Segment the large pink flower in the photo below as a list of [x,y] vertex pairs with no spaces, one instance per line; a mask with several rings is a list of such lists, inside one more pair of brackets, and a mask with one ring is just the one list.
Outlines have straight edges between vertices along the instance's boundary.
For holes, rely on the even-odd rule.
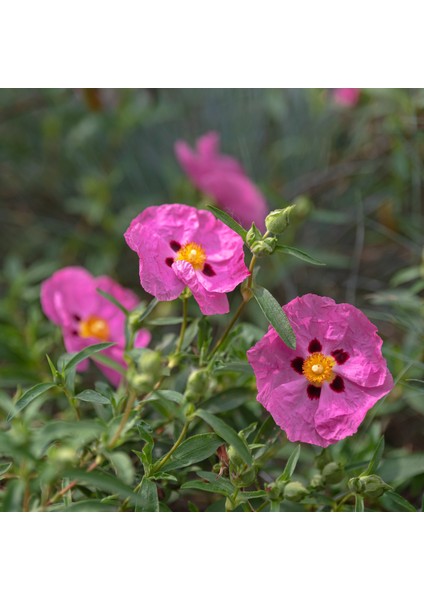
[[[139,304],[137,296],[131,291],[124,288],[107,276],[94,277],[87,271],[80,267],[68,267],[57,271],[41,285],[41,303],[44,312],[49,319],[62,328],[65,347],[68,352],[77,352],[92,344],[109,341],[116,343],[112,347],[101,352],[121,365],[126,366],[123,356],[125,344],[125,315],[113,304],[97,292],[97,288],[108,293],[118,300],[126,309],[131,310]],[[121,376],[118,372],[99,363],[99,367],[110,381],[115,385],[119,384]],[[136,336],[135,347],[146,347],[150,340],[150,333],[146,330],[140,330]],[[78,365],[78,370],[83,372],[88,366],[88,359]]]
[[226,292],[230,292],[250,274],[244,263],[243,244],[242,238],[228,227],[216,219],[210,212],[179,204],[169,204],[149,207],[133,220],[125,234],[125,238],[130,248],[138,254],[140,261],[139,266],[140,282],[145,290],[160,300],[167,301],[177,298],[186,286],[190,288],[203,314],[222,314],[230,311]]
[[354,106],[358,103],[360,95],[360,88],[337,88],[333,90],[333,98],[336,103],[342,106]]
[[265,217],[269,211],[266,201],[258,189],[247,176],[238,161],[231,157],[219,153],[219,135],[215,132],[210,132],[198,139],[195,152],[183,141],[177,141],[175,145],[175,152],[180,164],[195,185],[204,193],[214,199],[216,203],[236,220],[246,228],[250,228],[253,221],[263,231]]
[[309,294],[294,299],[283,308],[296,334],[297,348],[293,350],[287,347],[272,328],[247,354],[256,376],[258,389],[258,400],[271,414],[276,422],[286,433],[290,441],[300,441],[325,447],[355,433],[370,408],[393,388],[393,380],[381,352],[382,341],[377,334],[377,329],[360,310],[349,304],[337,304],[330,298]]

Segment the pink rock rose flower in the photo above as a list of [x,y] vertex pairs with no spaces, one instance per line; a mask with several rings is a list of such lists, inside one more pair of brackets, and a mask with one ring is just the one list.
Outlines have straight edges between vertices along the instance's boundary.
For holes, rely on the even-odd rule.
[[243,242],[241,237],[207,211],[180,204],[168,204],[147,208],[133,220],[125,234],[126,243],[139,255],[139,271],[141,284],[146,291],[162,301],[168,301],[177,298],[187,286],[191,291],[204,315],[225,314],[230,310],[226,293],[231,291],[248,276],[249,272],[244,263]]
[[377,334],[377,329],[360,310],[349,304],[337,304],[332,299],[311,294],[307,294],[293,300],[283,308],[296,334],[297,348],[293,351],[283,343],[274,329],[270,327],[267,333],[247,354],[256,376],[258,389],[257,399],[271,414],[276,422],[286,433],[290,442],[300,441],[325,447],[355,433],[370,408],[393,388],[393,380],[381,352],[382,341]]
[[270,212],[267,203],[259,190],[247,176],[243,168],[236,159],[219,153],[219,135],[215,132],[210,132],[198,139],[195,152],[190,148],[186,142],[180,140],[175,143],[175,153],[180,164],[195,186],[205,194],[214,199],[218,206],[227,212],[244,227],[249,229],[253,221],[263,232],[265,216]]
[[[94,277],[82,267],[66,267],[55,272],[52,276],[42,283],[41,290],[41,304],[44,312],[50,320],[61,327],[67,352],[77,352],[92,344],[110,341],[116,344],[102,353],[121,365],[126,366],[123,356],[125,344],[125,315],[113,304],[97,292],[96,287],[108,293],[118,300],[126,309],[131,310],[139,304],[137,296],[131,291],[124,288],[107,276]],[[98,366],[113,385],[118,386],[122,375],[110,368],[98,363]],[[139,330],[135,342],[135,347],[146,347],[150,341],[151,334],[146,330]],[[82,372],[88,368],[88,359],[78,365],[77,370]]]
[[360,95],[360,88],[337,88],[333,90],[333,98],[336,103],[343,106],[354,106],[358,103]]

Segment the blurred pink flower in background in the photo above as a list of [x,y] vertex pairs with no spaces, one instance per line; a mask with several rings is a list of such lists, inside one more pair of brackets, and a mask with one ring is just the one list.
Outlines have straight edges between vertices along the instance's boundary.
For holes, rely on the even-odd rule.
[[217,205],[228,213],[245,228],[250,228],[253,222],[264,232],[264,220],[269,210],[266,200],[258,189],[245,173],[243,168],[236,159],[220,153],[219,146],[219,134],[215,132],[209,132],[198,139],[195,150],[191,149],[185,141],[177,141],[175,145],[175,152],[180,165],[197,188],[215,201]]
[[300,441],[325,447],[355,433],[370,408],[393,388],[393,380],[381,351],[382,341],[377,334],[377,329],[360,310],[349,304],[337,304],[332,299],[311,294],[307,294],[292,301],[283,307],[296,335],[297,345],[296,350],[289,349],[282,341],[274,329],[270,327],[267,333],[247,354],[256,376],[258,391],[257,399],[271,414],[275,421],[286,433],[290,442]]
[[334,101],[338,104],[344,106],[354,106],[358,103],[360,95],[361,90],[358,88],[335,88],[332,93]]
[[[132,310],[139,304],[139,300],[133,292],[124,288],[107,276],[94,277],[87,271],[80,267],[66,267],[56,272],[41,285],[41,304],[44,312],[50,320],[61,327],[67,352],[77,352],[90,345],[102,342],[115,342],[114,346],[101,352],[124,367],[127,367],[123,357],[125,345],[125,315],[110,301],[98,293],[96,287],[108,293],[121,303],[126,309]],[[111,368],[98,364],[99,368],[112,383],[117,386],[121,379],[121,374]],[[146,330],[139,330],[135,342],[135,347],[146,347],[150,341],[151,334]],[[82,372],[88,368],[88,359],[78,365],[77,370]]]
[[248,276],[249,272],[244,262],[243,241],[241,237],[207,211],[180,204],[166,204],[147,208],[133,220],[124,235],[127,243],[139,256],[139,271],[141,284],[146,291],[162,301],[175,300],[187,286],[198,303],[202,313],[206,315],[226,313],[230,310],[226,293],[231,291]]

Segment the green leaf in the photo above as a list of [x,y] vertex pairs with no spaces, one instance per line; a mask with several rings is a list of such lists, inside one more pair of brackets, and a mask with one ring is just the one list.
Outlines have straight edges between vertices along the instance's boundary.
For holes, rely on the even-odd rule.
[[246,388],[230,388],[208,399],[203,406],[209,412],[215,414],[233,410],[238,407],[245,404],[254,397],[253,390]]
[[149,327],[152,326],[165,326],[174,325],[182,323],[183,319],[182,317],[158,317],[148,321],[145,325]]
[[97,471],[88,472],[80,469],[68,469],[63,473],[63,477],[67,477],[72,480],[76,480],[77,482],[94,488],[94,490],[101,490],[109,493],[118,495],[121,499],[126,500],[128,499],[133,506],[139,506],[140,502],[140,497],[128,486],[115,477],[109,474],[103,472]]
[[9,413],[7,420],[8,421],[12,420],[15,416],[25,408],[33,401],[54,387],[56,387],[56,384],[52,382],[48,383],[40,383],[27,390],[21,397],[18,401],[14,408],[13,412]]
[[175,451],[170,459],[163,468],[166,471],[183,468],[198,463],[214,454],[218,447],[222,445],[222,439],[213,433],[208,433],[206,434],[199,434],[185,440]]
[[191,489],[220,494],[227,496],[234,493],[234,488],[230,483],[231,488],[227,485],[228,481],[224,483],[225,482],[216,475],[216,481],[212,483],[213,482],[193,481],[189,481],[183,484],[180,489]]
[[171,401],[181,405],[184,401],[184,396],[180,393],[176,391],[172,390],[157,390],[148,397],[148,401],[152,401],[160,399]]
[[382,457],[384,450],[384,436],[381,436],[378,442],[371,460],[367,468],[361,475],[366,476],[371,474],[375,472],[378,467]]
[[213,428],[213,430],[225,441],[235,449],[243,460],[250,466],[252,465],[252,459],[249,448],[244,440],[237,434],[235,430],[228,425],[220,418],[202,409],[198,409],[195,414],[197,415]]
[[127,316],[130,314],[130,311],[125,308],[116,298],[107,292],[104,291],[99,288],[96,288],[97,293],[98,293],[102,296],[108,300]]
[[268,290],[260,286],[255,286],[252,291],[256,300],[265,316],[271,325],[276,331],[284,343],[291,349],[296,349],[296,338],[289,321],[284,311],[277,301]]
[[149,303],[147,306],[137,319],[135,323],[133,323],[133,327],[135,330],[140,328],[142,324],[147,317],[152,312],[159,302],[159,300],[155,298],[153,298]]
[[123,366],[112,359],[110,357],[103,354],[94,354],[91,358],[95,363],[99,363],[108,367],[116,371],[122,375],[126,375],[126,370]]
[[417,512],[417,509],[403,497],[397,493],[393,491],[386,491],[384,496],[385,500],[391,501],[396,505],[401,508],[405,511],[410,512]]
[[325,263],[315,259],[303,251],[296,248],[280,244],[277,244],[275,250],[279,252],[291,255],[305,262],[318,266],[325,266]]
[[377,472],[384,480],[397,485],[404,482],[417,475],[424,473],[424,453],[420,452],[412,455],[388,458],[383,461]]
[[300,455],[301,447],[299,443],[294,449],[291,454],[286,464],[285,468],[283,472],[277,479],[278,482],[286,481],[290,480],[293,474],[297,464]]
[[227,213],[216,207],[211,205],[207,205],[207,209],[214,214],[215,217],[217,218],[241,236],[244,242],[246,239],[247,231],[238,223],[231,217]]
[[93,390],[85,390],[74,397],[77,399],[86,402],[91,402],[99,404],[110,404],[110,399],[97,392]]
[[117,451],[119,452],[109,452],[105,453],[105,455],[111,464],[115,471],[117,477],[127,485],[132,485],[135,475],[135,470],[131,460],[129,456],[124,452]]
[[159,504],[158,500],[157,487],[155,483],[149,479],[143,478],[139,494],[139,512],[159,512]]
[[6,474],[12,465],[12,463],[10,462],[8,463],[0,463],[0,478],[5,474]]
[[85,348],[81,351],[75,354],[71,355],[73,357],[67,363],[64,368],[65,373],[72,369],[87,358],[91,357],[94,354],[101,351],[111,347],[115,345],[115,343],[105,342],[92,345]]
[[118,511],[118,502],[115,500],[112,504],[110,501],[90,500],[83,500],[81,501],[72,503],[68,505],[60,504],[56,504],[52,506],[49,510],[51,512],[103,512]]

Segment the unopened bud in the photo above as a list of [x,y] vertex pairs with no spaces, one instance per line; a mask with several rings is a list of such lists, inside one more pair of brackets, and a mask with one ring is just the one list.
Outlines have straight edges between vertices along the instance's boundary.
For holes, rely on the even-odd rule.
[[254,255],[259,257],[272,254],[274,252],[277,242],[277,238],[266,238],[266,239],[254,242],[251,247],[251,251]]
[[307,489],[300,482],[296,481],[291,482],[287,483],[284,489],[284,498],[291,501],[296,502],[300,501],[306,497],[309,493]]
[[137,361],[137,365],[141,372],[155,376],[160,375],[161,365],[161,355],[159,352],[144,348],[141,354]]
[[265,224],[267,229],[270,233],[277,234],[281,234],[288,227],[289,223],[290,214],[294,207],[294,205],[290,205],[290,206],[280,209],[272,211],[269,213],[265,220]]
[[262,240],[263,235],[260,230],[256,227],[254,223],[253,222],[252,226],[247,233],[246,238],[246,243],[250,248],[252,244],[257,241]]
[[136,373],[128,373],[127,377],[130,384],[137,392],[141,393],[145,393],[151,391],[152,387],[154,384],[154,378],[150,374],[144,373],[140,374]]
[[315,489],[317,489],[323,487],[324,483],[324,482],[323,478],[321,474],[316,474],[311,478],[310,485],[311,487]]
[[368,497],[373,498],[377,498],[383,495],[386,491],[392,488],[387,484],[377,475],[370,475],[368,476],[363,476],[351,479],[348,484],[349,489],[357,493],[360,493]]
[[207,369],[196,369],[189,375],[187,383],[185,396],[190,402],[194,402],[202,397],[205,393],[207,391],[210,378],[210,375]]
[[313,205],[309,197],[304,195],[300,195],[294,199],[294,209],[293,216],[298,218],[303,219],[309,215],[313,207]]
[[325,482],[325,483],[334,484],[340,482],[344,476],[344,472],[342,466],[338,463],[334,462],[330,462],[323,468],[322,472],[322,476]]

